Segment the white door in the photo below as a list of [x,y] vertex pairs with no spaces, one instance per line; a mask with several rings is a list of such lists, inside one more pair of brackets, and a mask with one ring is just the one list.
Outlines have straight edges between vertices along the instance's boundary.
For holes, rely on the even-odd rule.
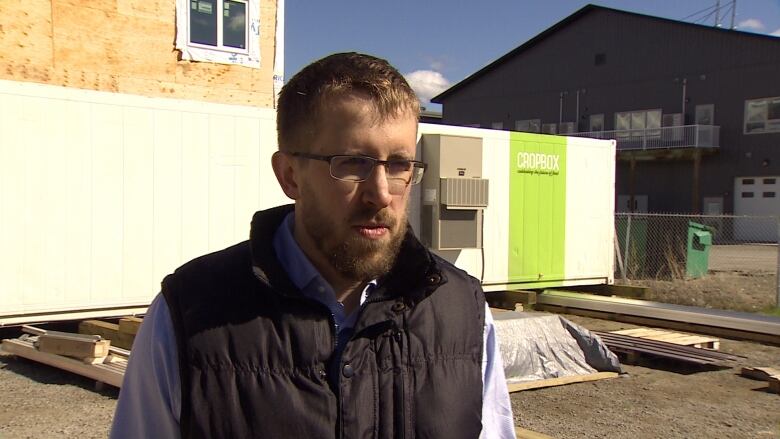
[[[780,177],[774,176],[765,176],[763,177],[739,177],[735,178],[734,202],[734,215],[741,215],[767,217],[780,215]],[[736,218],[734,234],[737,240],[761,242],[777,242],[777,220],[773,218]]]

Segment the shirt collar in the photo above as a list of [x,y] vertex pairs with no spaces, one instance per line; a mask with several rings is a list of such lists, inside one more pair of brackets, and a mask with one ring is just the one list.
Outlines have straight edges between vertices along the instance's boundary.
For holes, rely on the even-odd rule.
[[294,212],[290,212],[284,219],[274,235],[273,246],[279,261],[293,283],[297,288],[303,291],[315,280],[321,280],[322,284],[327,284],[315,267],[311,263],[295,240],[293,235],[294,219]]

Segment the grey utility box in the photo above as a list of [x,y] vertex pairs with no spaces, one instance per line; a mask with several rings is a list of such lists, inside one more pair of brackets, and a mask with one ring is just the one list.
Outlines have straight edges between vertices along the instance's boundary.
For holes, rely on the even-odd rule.
[[452,250],[482,247],[482,210],[488,206],[488,180],[482,178],[482,139],[478,138],[437,134],[433,135],[422,135],[422,160],[428,164],[422,183],[421,241],[430,248],[436,250]]

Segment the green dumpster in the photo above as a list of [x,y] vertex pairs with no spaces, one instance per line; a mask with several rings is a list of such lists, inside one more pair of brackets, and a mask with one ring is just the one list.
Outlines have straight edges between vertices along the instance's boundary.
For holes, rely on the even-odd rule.
[[690,221],[688,224],[687,249],[686,268],[686,276],[690,278],[699,278],[707,274],[708,268],[709,253],[712,242],[712,229],[705,225]]

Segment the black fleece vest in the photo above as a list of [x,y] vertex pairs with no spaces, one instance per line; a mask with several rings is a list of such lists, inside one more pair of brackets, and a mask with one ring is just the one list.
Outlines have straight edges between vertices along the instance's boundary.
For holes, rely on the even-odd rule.
[[[409,231],[405,238],[395,266],[362,307],[352,337],[345,348],[339,365],[328,369],[336,338],[331,315],[326,306],[304,297],[291,282],[275,257],[272,242],[274,233],[292,207],[286,206],[254,214],[251,240],[189,262],[163,280],[163,293],[170,309],[178,344],[182,392],[181,427],[183,437],[268,438],[477,438],[481,430],[482,385],[481,364],[483,346],[484,296],[477,280],[427,251]],[[340,371],[338,392],[334,392],[328,384],[326,370]]]

